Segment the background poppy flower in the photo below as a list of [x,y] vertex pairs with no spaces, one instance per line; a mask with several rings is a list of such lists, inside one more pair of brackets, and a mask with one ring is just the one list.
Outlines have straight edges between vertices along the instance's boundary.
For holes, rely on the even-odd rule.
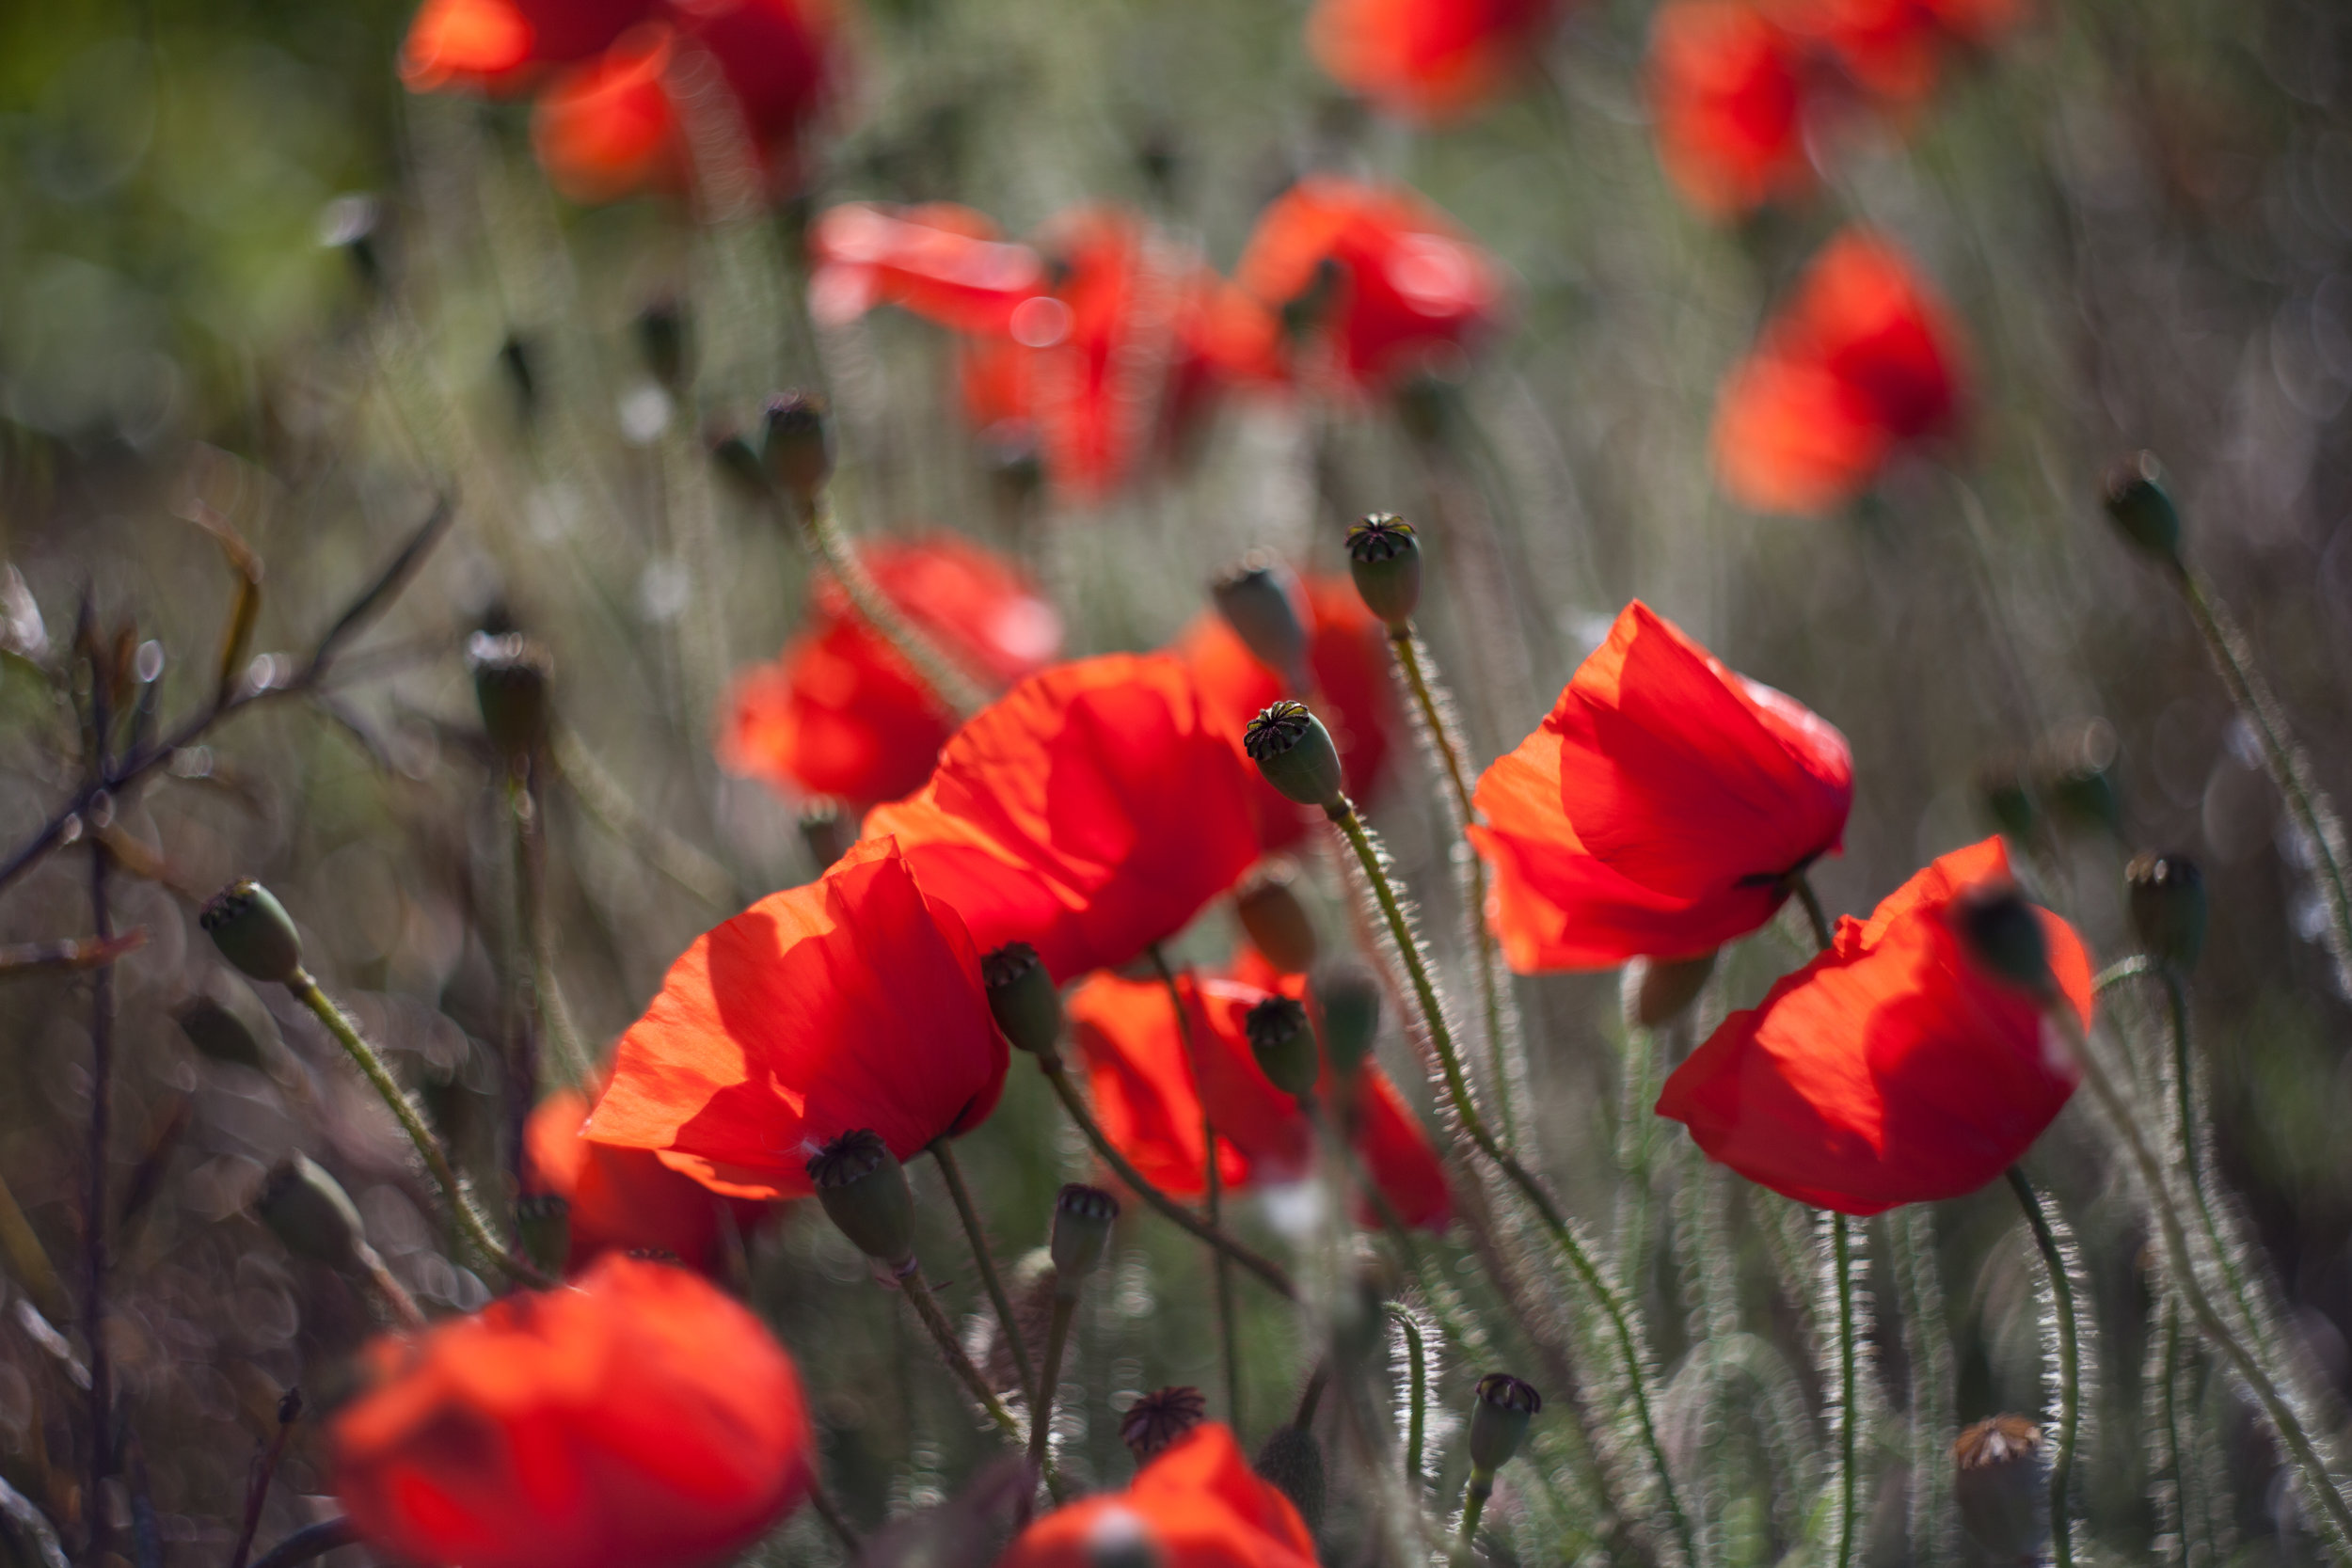
[[1122,965],[1183,928],[1208,901],[1230,888],[1258,857],[1251,775],[1219,728],[1186,665],[1170,655],[1112,655],[1057,666],[1028,678],[967,722],[946,746],[931,779],[914,797],[874,809],[864,825],[867,835],[893,835],[930,895],[956,909],[983,951],[1018,940],[1032,944],[1057,984],[1097,967]]
[[897,305],[927,320],[964,333],[999,334],[1009,330],[1012,311],[1048,287],[1043,261],[1030,246],[1003,241],[986,214],[946,202],[900,209],[872,202],[850,202],[828,208],[811,227],[809,245],[815,266],[811,283],[811,309],[820,321],[847,323],[878,305]]
[[1726,378],[1719,396],[1713,441],[1718,478],[1735,500],[1759,511],[1818,515],[1843,504],[1866,488],[1897,448],[1956,430],[1962,418],[1963,376],[1960,332],[1945,308],[1898,249],[1868,232],[1849,230],[1812,261],[1789,301],[1765,329],[1756,350]]
[[481,1568],[692,1568],[739,1550],[800,1504],[812,1481],[811,1433],[796,1368],[755,1316],[698,1275],[663,1264],[614,1255],[598,1261],[574,1287],[514,1294],[415,1336],[380,1338],[365,1353],[375,1384],[336,1414],[330,1429],[337,1497],[365,1541],[405,1560]]
[[528,84],[536,68],[578,62],[601,53],[632,26],[652,17],[660,8],[660,0],[426,0],[411,23],[401,51],[399,68],[404,84],[416,92],[465,87],[503,92]]
[[571,200],[596,204],[644,188],[673,188],[682,180],[677,120],[665,82],[675,46],[675,35],[666,26],[648,25],[632,32],[588,63],[566,71],[546,87],[535,103],[531,131],[534,153],[554,186]]
[[579,1089],[562,1088],[545,1097],[532,1111],[524,1132],[523,1191],[560,1196],[568,1205],[569,1246],[563,1272],[572,1275],[606,1252],[654,1249],[673,1254],[686,1266],[707,1273],[718,1266],[723,1232],[722,1207],[733,1206],[737,1225],[747,1229],[767,1212],[764,1205],[723,1198],[690,1177],[664,1164],[653,1151],[592,1142],[583,1134],[592,1098]]
[[[1953,903],[1972,889],[2003,885],[2010,879],[2006,851],[1998,836],[1940,857],[1879,905],[1867,923],[1841,917],[1833,948],[1775,984],[1756,1008],[1734,1014],[1670,1076],[1657,1104],[1659,1114],[1686,1123],[1704,1152],[1747,1178],[1802,1202],[1857,1215],[1972,1193],[2019,1159],[2065,1105],[2079,1071],[2049,1037],[2035,1001],[1979,967],[1949,923]],[[2088,1029],[2092,1005],[2090,957],[2071,927],[2042,910],[2051,966],[2065,997]]]
[[1787,895],[1786,875],[1839,847],[1851,797],[1851,759],[1842,736],[1794,700],[1732,673],[1670,623],[1636,600],[1622,611],[1606,641],[1579,669],[1541,727],[1481,776],[1474,801],[1485,822],[1469,831],[1495,871],[1489,916],[1513,968],[1522,973],[1608,967],[1638,956],[1676,958],[1700,955],[1769,921]]
[[845,1131],[870,1127],[903,1159],[986,1119],[1001,1089],[1009,1053],[990,1015],[973,942],[952,908],[919,885],[914,867],[887,838],[858,844],[814,883],[772,895],[696,940],[673,966],[660,992],[620,1040],[609,1084],[587,1126],[595,1142],[658,1150],[664,1162],[721,1192],[752,1199],[804,1196],[813,1190],[803,1164],[818,1147]]
[[1228,1426],[1209,1421],[1184,1433],[1140,1469],[1127,1491],[1092,1496],[1047,1513],[1016,1537],[1000,1560],[997,1568],[1091,1568],[1114,1548],[1175,1568],[1312,1568],[1317,1560],[1313,1541],[1294,1505],[1279,1490],[1255,1474]]
[[1810,191],[1816,177],[1805,145],[1801,49],[1798,40],[1748,0],[1671,0],[1653,15],[1645,81],[1661,164],[1690,204],[1710,216],[1730,217]]
[[1395,115],[1425,119],[1452,118],[1487,100],[1525,71],[1560,8],[1556,0],[1321,0],[1309,21],[1308,41],[1319,64],[1336,82]]

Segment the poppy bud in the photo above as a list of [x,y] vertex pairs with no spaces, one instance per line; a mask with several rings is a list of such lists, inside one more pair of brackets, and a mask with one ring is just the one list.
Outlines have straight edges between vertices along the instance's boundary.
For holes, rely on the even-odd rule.
[[844,855],[855,841],[855,819],[845,809],[841,802],[830,797],[818,796],[806,800],[797,821],[803,841],[819,871],[829,868]]
[[2012,886],[2001,885],[1969,892],[1955,903],[1952,916],[1962,940],[1977,961],[1993,974],[2042,999],[2055,994],[2056,983],[2049,962],[2047,942],[2041,921],[2032,906]]
[[173,1013],[174,1020],[196,1050],[209,1059],[257,1069],[264,1069],[265,1059],[261,1041],[246,1022],[229,1007],[209,995],[198,994],[181,1005]]
[[1474,1475],[1481,1473],[1490,1476],[1515,1455],[1523,1440],[1533,1416],[1541,1410],[1542,1397],[1531,1385],[1507,1373],[1496,1372],[1483,1376],[1476,1387],[1469,1432],[1469,1450]]
[[347,1194],[330,1174],[305,1154],[295,1152],[281,1159],[268,1173],[254,1201],[254,1212],[293,1254],[340,1270],[353,1265],[366,1245],[361,1219]]
[[1249,875],[1236,894],[1236,911],[1250,944],[1280,973],[1305,973],[1314,962],[1319,942],[1311,921],[1295,890],[1295,871],[1286,861],[1266,862]]
[[485,733],[495,752],[512,771],[519,771],[543,752],[548,740],[550,720],[548,690],[553,666],[546,648],[519,633],[498,635],[478,631],[469,640],[467,657]]
[[771,401],[766,410],[761,463],[767,477],[778,489],[804,506],[814,501],[829,480],[834,465],[833,438],[824,403],[813,394],[794,390]]
[[1955,1501],[1964,1530],[1991,1556],[2002,1561],[2022,1562],[2038,1560],[2048,1531],[2045,1445],[2038,1426],[2019,1416],[1996,1416],[1965,1429],[1952,1448],[1957,1468]]
[[1244,1020],[1246,1034],[1255,1060],[1269,1081],[1284,1092],[1301,1100],[1311,1094],[1321,1071],[1315,1043],[1303,1005],[1287,995],[1270,995],[1250,1007]]
[[1187,1386],[1169,1386],[1140,1396],[1120,1418],[1120,1435],[1138,1464],[1149,1460],[1179,1437],[1202,1422],[1206,1415],[1205,1400],[1200,1388]]
[[1631,997],[1630,1018],[1637,1026],[1652,1030],[1680,1016],[1695,1000],[1712,972],[1718,954],[1714,949],[1697,957],[1681,958],[1641,958],[1628,968],[1628,980]]
[[1327,730],[1303,703],[1282,699],[1265,708],[1247,723],[1243,746],[1269,784],[1285,797],[1302,804],[1320,807],[1329,814],[1343,814],[1346,808],[1340,760]]
[[2125,872],[2131,922],[2143,949],[2160,963],[2181,973],[2194,967],[2201,954],[2207,927],[2208,906],[2200,867],[2184,855],[2143,852],[2130,862]]
[[1325,962],[1313,972],[1309,988],[1323,1020],[1324,1044],[1335,1074],[1343,1084],[1348,1082],[1372,1051],[1379,1024],[1381,999],[1379,983],[1369,966],[1352,957],[1341,956]]
[[911,1190],[899,1161],[876,1132],[862,1129],[846,1132],[821,1147],[805,1165],[818,1200],[837,1227],[864,1253],[900,1274],[914,1262],[913,1233],[914,1209]]
[[301,972],[302,943],[292,920],[279,901],[264,887],[250,879],[240,879],[206,901],[199,912],[199,925],[212,938],[224,958],[250,978],[265,982],[291,983]]
[[686,318],[679,304],[674,299],[660,299],[648,305],[638,316],[636,326],[639,346],[650,373],[665,388],[677,391],[685,378],[688,334]]
[[1366,608],[1396,635],[1407,633],[1421,593],[1422,558],[1415,529],[1410,523],[1391,513],[1372,513],[1351,527],[1345,538],[1354,582]]
[[561,1275],[570,1249],[570,1204],[562,1195],[548,1194],[528,1194],[516,1200],[516,1228],[524,1251],[533,1263],[548,1274]]
[[1220,614],[1255,658],[1288,683],[1304,681],[1309,641],[1290,575],[1270,553],[1254,549],[1211,584],[1211,596]]
[[2177,562],[2181,532],[2180,517],[2168,487],[2164,471],[2153,453],[2143,451],[2119,462],[2107,474],[2103,503],[2110,519],[2132,546],[2162,561]]
[[981,961],[981,972],[991,1011],[999,1029],[1011,1045],[1049,1062],[1057,1058],[1064,1014],[1059,994],[1033,945],[1016,942],[985,955]]
[[1285,1424],[1273,1430],[1257,1454],[1253,1466],[1257,1475],[1284,1494],[1296,1509],[1311,1533],[1320,1533],[1325,1514],[1327,1488],[1324,1457],[1319,1442],[1310,1429]]
[[1110,1193],[1076,1182],[1064,1185],[1057,1194],[1049,1245],[1056,1272],[1057,1292],[1066,1297],[1075,1297],[1081,1281],[1098,1267],[1107,1250],[1114,1222],[1120,1213],[1120,1203]]

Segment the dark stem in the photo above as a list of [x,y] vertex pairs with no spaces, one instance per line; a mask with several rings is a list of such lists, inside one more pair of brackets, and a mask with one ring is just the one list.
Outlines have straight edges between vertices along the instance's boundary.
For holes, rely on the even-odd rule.
[[292,1394],[288,1400],[281,1400],[279,1423],[261,1453],[256,1457],[246,1494],[241,1528],[230,1560],[230,1568],[246,1568],[268,1493],[300,1407]]
[[1833,927],[1806,874],[1801,870],[1789,878],[1791,890],[1799,899],[1808,918],[1817,944],[1820,951],[1828,952],[1834,944]]
[[1028,1463],[1033,1471],[1043,1472],[1050,1447],[1052,1413],[1076,1297],[1062,1293],[1057,1288],[1053,1303],[1035,1404],[1033,1408],[1027,1450]]
[[348,1519],[340,1517],[310,1526],[287,1537],[253,1564],[253,1568],[294,1568],[358,1541],[358,1531]]
[[[1017,1448],[1024,1445],[1025,1434],[963,1349],[918,1267],[914,1267],[898,1279],[902,1291],[933,1340],[944,1361],[1007,1439]],[[1057,1501],[1063,1497],[1063,1485],[1049,1458],[1042,1467],[1045,1481]]]
[[[1242,1420],[1240,1356],[1230,1260],[1221,1250],[1211,1247],[1213,1283],[1223,1373],[1226,1385],[1228,1424],[1238,1430]],[[1152,943],[1148,953],[1168,996],[1175,1019],[1186,1068],[1198,1087],[1200,1079],[1191,1014],[1160,944]],[[1207,1223],[1214,1227],[1221,1226],[1222,1180],[1217,1159],[1216,1133],[1203,1097],[1201,1125],[1204,1154],[1204,1211]]]
[[1329,1382],[1329,1369],[1327,1361],[1318,1361],[1303,1388],[1291,1425],[1301,1430],[1310,1429],[1315,1417],[1320,1401]]
[[992,1255],[985,1230],[948,1139],[943,1135],[928,1147],[940,1171],[963,1227],[977,1270],[999,1322],[1024,1389],[1036,1389],[1035,1373],[1012,1306]]
[[2069,1495],[2078,1421],[2079,1378],[2076,1310],[2071,1276],[2041,1196],[2020,1167],[2013,1165],[2007,1172],[2008,1180],[2031,1228],[2051,1285],[2059,1345],[2059,1427],[2049,1476],[2050,1521],[2056,1568],[2071,1568],[2074,1560]]
[[[86,1509],[90,1524],[90,1550],[93,1561],[103,1555],[108,1515],[103,1485],[112,1474],[115,1456],[111,1357],[105,1333],[107,1286],[110,1269],[108,1151],[110,1144],[115,1001],[111,961],[92,971],[91,1030],[91,1105],[86,1158],[87,1163],[85,1222],[86,1281],[81,1315],[90,1377],[88,1406],[91,1443]],[[91,834],[90,894],[93,933],[99,942],[109,942],[113,934],[108,881],[111,856],[99,834]],[[103,772],[103,700],[99,701],[101,750],[98,765]]]
[[863,1545],[862,1537],[850,1521],[838,1503],[816,1478],[812,1476],[809,1494],[810,1504],[822,1521],[851,1558],[855,1559]]

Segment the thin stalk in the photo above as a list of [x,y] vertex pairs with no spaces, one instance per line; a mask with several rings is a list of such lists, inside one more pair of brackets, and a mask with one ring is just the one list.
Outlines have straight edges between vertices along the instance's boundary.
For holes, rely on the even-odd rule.
[[1923,1564],[1944,1563],[1953,1554],[1953,1498],[1950,1453],[1954,1433],[1954,1359],[1937,1259],[1931,1211],[1911,1204],[1883,1216],[1883,1233],[1889,1244],[1911,1373],[1911,1461],[1914,1468],[1909,1524],[1914,1562]]
[[2101,971],[2094,977],[2092,987],[2094,997],[2102,996],[2112,988],[2137,976],[2154,972],[2154,962],[2145,955],[2135,955],[2120,960]]
[[302,1405],[298,1392],[290,1390],[278,1405],[278,1424],[261,1454],[257,1455],[249,1478],[240,1530],[230,1561],[230,1568],[246,1568],[273,1479]]
[[[90,1521],[89,1555],[94,1562],[105,1555],[107,1506],[103,1488],[114,1466],[112,1366],[105,1328],[110,1265],[108,1227],[111,1211],[108,1166],[114,1068],[113,1031],[116,1010],[111,962],[93,971],[91,999],[91,1105],[86,1151],[87,1182],[84,1228],[86,1275],[81,1315],[89,1371],[88,1406],[91,1449],[88,1467],[87,1515]],[[89,894],[95,940],[107,943],[113,936],[108,880],[111,856],[101,836],[93,833]],[[103,770],[107,722],[104,699],[93,698],[98,717],[98,765]],[[103,673],[95,686],[103,689]]]
[[[1005,1407],[963,1349],[917,1265],[899,1276],[898,1281],[934,1342],[948,1369],[961,1381],[977,1403],[1016,1449],[1024,1448],[1027,1440],[1018,1422]],[[1063,1484],[1049,1456],[1041,1466],[1046,1484],[1057,1501],[1063,1499]]]
[[[1214,1293],[1223,1374],[1226,1386],[1228,1424],[1238,1430],[1242,1420],[1242,1373],[1230,1259],[1220,1249],[1211,1248]],[[1186,1069],[1199,1078],[1191,1013],[1160,944],[1152,943],[1148,953],[1173,1011]],[[1201,1126],[1204,1158],[1204,1215],[1210,1227],[1221,1226],[1222,1179],[1216,1153],[1216,1132],[1203,1098]]]
[[863,1548],[863,1540],[837,1501],[820,1482],[812,1476],[809,1492],[809,1500],[819,1518],[853,1560]]
[[1807,917],[1819,949],[1827,952],[1834,944],[1833,927],[1807,876],[1801,871],[1791,879],[1791,886]]
[[1408,1415],[1404,1464],[1405,1477],[1413,1486],[1417,1497],[1422,1481],[1427,1402],[1427,1374],[1424,1347],[1420,1324],[1411,1312],[1392,1302],[1386,1307],[1386,1313],[1396,1325],[1404,1338],[1408,1364]]
[[1861,1507],[1858,1464],[1859,1409],[1858,1340],[1851,1251],[1850,1220],[1843,1212],[1828,1212],[1838,1332],[1837,1349],[1839,1469],[1835,1554],[1836,1568],[1851,1568],[1856,1553]]
[[1482,1478],[1475,1471],[1466,1486],[1466,1492],[1460,1518],[1459,1542],[1462,1548],[1468,1550],[1472,1543],[1485,1503],[1491,1491],[1491,1480]]
[[1066,1294],[1057,1290],[1052,1307],[1037,1399],[1034,1405],[1027,1447],[1027,1460],[1032,1469],[1041,1472],[1046,1464],[1050,1443],[1052,1410],[1076,1301],[1074,1294]]
[[2071,1568],[2074,1561],[2070,1490],[2079,1417],[2079,1354],[2075,1303],[2068,1265],[2043,1208],[2042,1197],[2019,1166],[2010,1166],[2007,1180],[2031,1228],[2045,1267],[2055,1307],[2059,1354],[2058,1431],[2049,1474],[2050,1521],[2056,1568]]
[[380,1254],[371,1245],[360,1243],[354,1260],[389,1314],[404,1331],[416,1331],[426,1327],[426,1320],[412,1295],[390,1271]]
[[[820,495],[800,514],[803,531],[842,589],[858,617],[897,651],[937,701],[957,721],[968,719],[988,702],[987,695],[903,617],[868,574],[834,517],[829,499]],[[789,512],[793,503],[785,499],[779,502]]]
[[286,1537],[253,1564],[253,1568],[294,1568],[358,1541],[358,1531],[348,1518],[340,1516],[306,1527]]
[[30,1298],[53,1325],[66,1323],[72,1315],[72,1306],[55,1266],[8,1185],[0,1178],[0,1251],[4,1251]]
[[2188,1186],[2201,1211],[2205,1205],[2199,1165],[2199,1125],[2195,1113],[2193,1057],[2185,990],[2179,974],[2169,963],[2156,966],[2167,995],[2177,1118],[2176,1132]]
[[[555,1068],[567,1086],[584,1086],[592,1081],[594,1069],[587,1051],[578,1037],[555,978],[553,939],[545,906],[545,838],[541,829],[543,812],[538,790],[530,784],[517,778],[507,784],[513,831],[517,917],[526,969],[531,1011],[540,1025],[541,1037],[554,1047]],[[537,1090],[535,1065],[531,1088]]]
[[[942,1136],[928,1147],[940,1171],[961,1220],[984,1287],[1000,1323],[1024,1389],[1037,1389],[1034,1370],[1009,1295],[1004,1288],[978,1213],[947,1137]],[[1032,1406],[1042,1409],[1041,1400]]]

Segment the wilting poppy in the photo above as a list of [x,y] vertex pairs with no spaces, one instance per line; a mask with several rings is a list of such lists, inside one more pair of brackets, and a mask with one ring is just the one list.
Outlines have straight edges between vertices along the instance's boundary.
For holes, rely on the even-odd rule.
[[[794,794],[825,794],[863,804],[898,798],[922,785],[952,729],[951,719],[894,647],[856,617],[837,585],[825,578],[818,583],[811,621],[776,661],[739,672],[727,697],[718,741],[721,763],[730,772],[761,777]],[[860,559],[885,597],[933,646],[986,689],[998,689],[1046,664],[1060,644],[1060,618],[1009,562],[957,535],[936,534],[900,542],[879,542],[863,546]]]
[[1805,515],[1830,512],[1864,490],[1897,449],[1956,430],[1963,411],[1961,335],[1946,309],[1898,248],[1867,232],[1849,230],[1816,258],[1747,360],[1729,373],[1719,395],[1713,442],[1718,477],[1733,499],[1758,511]]
[[748,1229],[763,1213],[763,1205],[723,1198],[683,1173],[665,1165],[653,1151],[592,1142],[583,1135],[592,1098],[567,1087],[549,1094],[534,1107],[525,1128],[522,1183],[525,1193],[561,1197],[568,1207],[569,1246],[564,1272],[572,1275],[607,1251],[656,1250],[672,1254],[689,1267],[707,1272],[717,1266],[723,1229],[723,1209],[732,1207],[734,1223]]
[[899,208],[870,202],[849,202],[828,208],[810,228],[809,245],[814,266],[810,290],[811,309],[820,322],[838,324],[853,320],[877,305],[895,305],[959,333],[1007,333],[1014,310],[1048,289],[1043,260],[1028,245],[1004,241],[987,215],[948,202]]
[[580,61],[601,53],[629,28],[661,9],[661,0],[427,0],[411,22],[398,62],[403,82],[413,91],[427,91],[460,87],[503,90],[527,84],[537,68]]
[[[1237,980],[1179,976],[1177,985],[1189,1011],[1193,1050],[1189,1058],[1166,985],[1097,974],[1072,993],[1066,1006],[1104,1132],[1145,1178],[1170,1194],[1188,1197],[1205,1191],[1202,1113],[1219,1134],[1219,1179],[1232,1186],[1301,1180],[1314,1160],[1314,1130],[1294,1097],[1279,1090],[1259,1066],[1247,1035],[1245,1017],[1272,992]],[[1452,1211],[1443,1167],[1419,1120],[1377,1064],[1368,1064],[1355,1088],[1353,1141],[1368,1174],[1405,1224],[1441,1228]],[[1336,1085],[1327,1064],[1319,1093],[1336,1103]],[[1280,988],[1295,998],[1304,995],[1304,980],[1294,976]]]
[[1521,973],[1608,967],[1636,957],[1693,958],[1762,926],[1788,895],[1790,875],[1840,846],[1852,792],[1850,750],[1836,730],[1788,697],[1735,673],[1639,600],[1622,611],[1606,641],[1579,669],[1541,727],[1484,773],[1474,801],[1485,821],[1470,832],[1495,870],[1489,914],[1512,967]]
[[1057,984],[1094,968],[1122,965],[1183,928],[1208,901],[1230,888],[1258,857],[1251,777],[1182,661],[1169,655],[1111,655],[1054,667],[1027,679],[966,723],[946,746],[931,779],[914,795],[869,813],[866,833],[893,836],[929,895],[958,911],[983,951],[1019,941],[1032,944]]
[[[1841,917],[1832,949],[1775,984],[1757,1007],[1734,1014],[1667,1079],[1658,1113],[1686,1123],[1706,1154],[1756,1182],[1802,1202],[1866,1216],[1903,1203],[1941,1200],[1975,1191],[2020,1158],[2067,1102],[2079,1075],[2030,996],[1980,968],[1951,924],[1956,903],[1975,891],[2002,888],[2010,879],[2006,851],[1998,836],[1940,857],[1879,905],[1868,922]],[[2088,1028],[2092,1006],[2090,956],[2069,926],[2047,911],[2038,911],[2059,990]]]
[[620,1040],[609,1084],[587,1125],[593,1141],[657,1150],[664,1162],[723,1193],[756,1199],[806,1195],[813,1190],[804,1164],[818,1147],[847,1130],[874,1129],[901,1159],[980,1123],[993,1108],[1008,1067],[1008,1050],[991,1017],[972,940],[952,908],[919,880],[914,867],[886,837],[858,844],[814,883],[771,895],[696,940],[672,968],[659,995]]
[[1557,0],[1321,0],[1309,22],[1309,43],[1317,60],[1336,82],[1394,114],[1424,119],[1450,118],[1486,101],[1526,71],[1560,8]]
[[1653,15],[1646,83],[1661,163],[1687,201],[1710,216],[1732,216],[1809,191],[1816,181],[1804,140],[1804,94],[1799,40],[1749,0],[1671,0]]
[[1178,1436],[1139,1470],[1127,1491],[1094,1495],[1046,1514],[1016,1537],[998,1562],[998,1568],[1094,1568],[1108,1557],[1168,1564],[1168,1568],[1314,1568],[1317,1559],[1313,1539],[1289,1498],[1255,1474],[1228,1426],[1205,1422]]
[[482,1568],[694,1568],[747,1546],[802,1502],[813,1480],[812,1433],[794,1364],[751,1311],[693,1274],[660,1263],[611,1254],[570,1287],[516,1293],[417,1334],[376,1339],[363,1356],[373,1384],[335,1415],[330,1430],[337,1497],[365,1542],[403,1560]]

